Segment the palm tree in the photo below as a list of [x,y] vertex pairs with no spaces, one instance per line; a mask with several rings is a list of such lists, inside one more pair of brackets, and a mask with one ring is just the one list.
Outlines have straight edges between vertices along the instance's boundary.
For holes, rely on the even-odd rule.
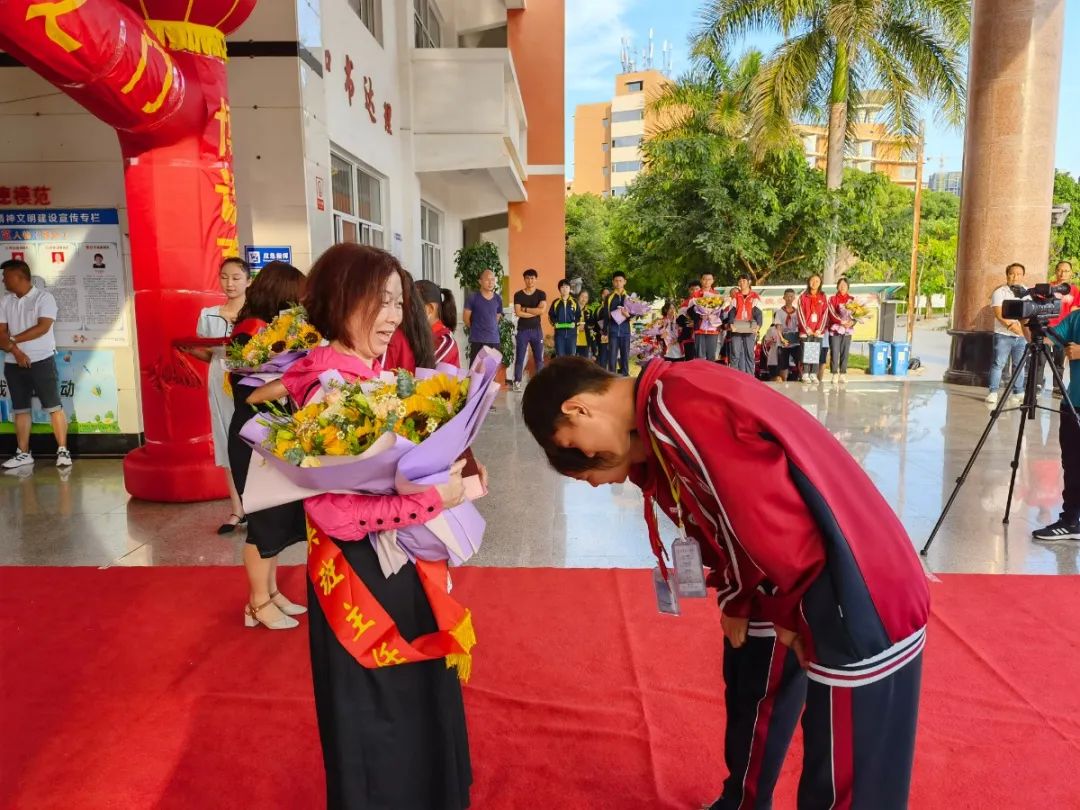
[[[883,103],[884,124],[893,132],[914,140],[918,135],[920,102],[931,102],[944,122],[958,126],[965,113],[965,50],[969,32],[970,0],[713,0],[705,8],[700,36],[721,51],[748,34],[763,31],[779,32],[785,40],[765,58],[751,93],[749,129],[751,144],[770,144],[791,137],[791,122],[797,117],[828,121],[826,184],[831,191],[841,187],[845,145],[850,144],[856,110],[872,93]],[[832,238],[825,280],[834,281],[836,246]]]
[[716,135],[735,140],[746,138],[750,133],[752,92],[760,70],[763,54],[756,50],[749,50],[736,61],[728,59],[720,48],[711,40],[699,37],[694,43],[692,51],[693,62],[690,70],[663,90],[650,104],[660,122],[650,139],[660,141],[696,135]]

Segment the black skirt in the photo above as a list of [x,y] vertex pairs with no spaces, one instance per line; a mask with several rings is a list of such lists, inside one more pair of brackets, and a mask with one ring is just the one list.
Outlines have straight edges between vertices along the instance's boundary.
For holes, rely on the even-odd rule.
[[[306,520],[302,501],[297,501],[249,513],[246,542],[257,547],[262,558],[266,559],[275,557],[292,544],[306,540]],[[240,431],[248,421],[259,413],[257,409],[247,404],[246,399],[254,389],[237,384],[242,375],[232,374],[231,381],[234,394],[234,411],[228,433],[228,451],[231,473],[237,492],[243,495],[253,450],[240,436]]]
[[[372,669],[361,666],[340,644],[324,615],[310,579],[308,589],[311,662],[317,715],[326,773],[327,807],[333,810],[462,810],[468,807],[472,776],[462,692],[455,669],[448,669],[443,659]],[[336,542],[353,569],[409,641],[438,629],[415,567],[410,563],[388,579],[384,577],[371,542]]]

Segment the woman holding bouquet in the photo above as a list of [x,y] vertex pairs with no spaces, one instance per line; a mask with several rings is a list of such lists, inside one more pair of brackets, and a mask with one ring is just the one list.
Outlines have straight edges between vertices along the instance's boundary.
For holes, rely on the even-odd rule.
[[849,308],[854,299],[849,293],[849,281],[842,277],[837,281],[837,293],[829,298],[829,313],[830,371],[838,385],[846,383],[849,351],[856,322]]
[[[443,656],[406,660],[398,654],[394,638],[410,641],[442,631],[438,607],[448,596],[433,593],[420,568],[409,561],[394,575],[384,575],[371,538],[375,532],[424,523],[465,499],[460,463],[453,467],[448,482],[411,495],[323,494],[306,500],[311,558],[328,557],[317,572],[309,564],[310,649],[316,708],[324,759],[328,808],[409,808],[413,810],[459,810],[468,806],[472,777],[462,694],[457,675]],[[320,389],[319,374],[333,370],[349,381],[374,377],[381,369],[379,361],[416,297],[412,281],[392,255],[374,247],[341,243],[327,250],[311,269],[304,303],[311,322],[331,344],[315,349],[286,372],[283,381],[293,401],[302,406]],[[390,629],[364,636],[377,623]],[[357,658],[357,644],[365,647],[364,655]]]
[[[306,532],[302,502],[294,502],[247,514],[248,530],[243,552],[243,558],[249,586],[249,597],[245,612],[245,625],[252,628],[261,625],[274,630],[295,628],[299,623],[293,616],[305,613],[307,609],[292,602],[278,591],[276,580],[277,556],[288,546],[305,539]],[[252,283],[232,334],[232,346],[243,347],[281,312],[302,299],[305,278],[298,268],[276,260],[266,265]],[[230,375],[234,402],[234,410],[228,433],[228,450],[231,475],[236,490],[242,497],[245,488],[252,450],[240,436],[240,429],[261,410],[247,402],[255,387],[240,383],[246,374],[235,372]]]
[[819,367],[823,360],[821,353],[826,350],[823,340],[828,324],[828,299],[821,289],[822,283],[821,276],[815,273],[809,277],[806,290],[800,295],[798,304],[799,316],[799,333],[803,348],[802,361],[802,383],[812,383],[816,374],[820,380]]

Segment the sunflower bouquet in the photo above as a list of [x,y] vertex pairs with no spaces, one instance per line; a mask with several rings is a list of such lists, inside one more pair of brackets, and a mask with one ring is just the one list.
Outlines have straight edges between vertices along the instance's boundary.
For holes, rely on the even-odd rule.
[[701,318],[701,327],[707,329],[719,329],[723,323],[723,310],[726,303],[721,295],[706,295],[694,299],[694,310]]
[[[437,369],[417,369],[415,376],[403,371],[349,384],[336,371],[325,372],[319,379],[320,389],[309,403],[294,413],[259,414],[245,425],[240,434],[255,450],[243,496],[247,512],[327,493],[416,494],[448,480],[450,468],[470,448],[500,389],[495,377],[501,365],[501,354],[484,348],[469,370],[441,364]],[[481,546],[485,522],[471,501],[467,501],[422,524],[376,532],[372,537],[384,572],[388,577],[409,560],[448,560],[456,566],[468,560]]]
[[844,304],[844,309],[847,311],[849,318],[857,323],[863,322],[870,314],[870,309],[853,298]]
[[280,415],[267,421],[269,432],[264,444],[277,457],[299,467],[321,466],[320,456],[361,456],[384,434],[392,433],[419,444],[454,417],[466,402],[471,380],[440,372],[419,381],[402,368],[393,379],[347,383],[330,380],[321,400],[307,405],[291,415]]
[[242,345],[235,343],[228,345],[225,362],[227,369],[233,372],[239,372],[280,374],[293,362],[321,343],[322,338],[318,331],[307,321],[307,314],[302,306],[295,306],[280,313],[268,325],[252,336],[248,342]]

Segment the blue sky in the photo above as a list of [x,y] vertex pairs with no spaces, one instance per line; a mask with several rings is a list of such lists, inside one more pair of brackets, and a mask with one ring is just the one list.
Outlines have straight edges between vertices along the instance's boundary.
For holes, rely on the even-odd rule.
[[[653,28],[656,66],[660,67],[660,49],[664,39],[672,44],[673,76],[679,75],[688,65],[688,37],[697,27],[702,0],[667,0],[662,4],[649,0],[566,0],[567,25],[566,58],[566,122],[567,178],[573,177],[573,114],[576,105],[608,99],[613,94],[614,77],[620,70],[619,56],[621,36],[629,35],[639,51],[647,45],[649,29]],[[1066,6],[1065,50],[1059,115],[1056,166],[1075,175],[1080,175],[1080,5],[1074,2]],[[926,175],[941,170],[959,170],[962,164],[963,133],[927,120]],[[776,37],[757,35],[745,43],[767,51],[777,43]]]

